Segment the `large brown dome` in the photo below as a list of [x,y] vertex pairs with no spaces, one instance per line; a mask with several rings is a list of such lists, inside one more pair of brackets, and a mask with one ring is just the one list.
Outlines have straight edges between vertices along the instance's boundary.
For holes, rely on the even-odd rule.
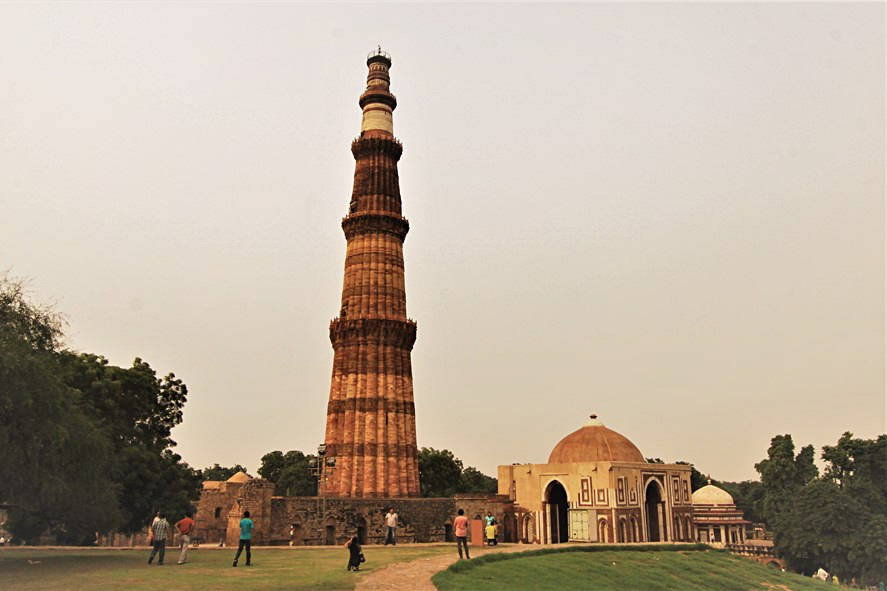
[[563,438],[553,449],[548,460],[548,464],[605,461],[632,462],[645,462],[643,455],[637,447],[628,439],[622,435],[604,426],[596,415],[591,415],[590,419],[584,426]]

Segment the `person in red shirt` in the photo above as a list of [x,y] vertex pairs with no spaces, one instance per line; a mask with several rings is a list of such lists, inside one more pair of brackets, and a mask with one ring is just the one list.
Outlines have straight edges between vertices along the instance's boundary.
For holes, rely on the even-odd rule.
[[469,520],[464,514],[464,510],[460,508],[458,511],[458,515],[453,521],[455,535],[457,543],[457,547],[460,559],[464,558],[462,549],[464,545],[465,559],[470,559],[467,541],[469,532]]
[[181,543],[181,552],[177,564],[181,565],[187,562],[187,556],[191,539],[191,537],[195,523],[191,516],[191,512],[186,512],[185,517],[176,523],[174,527],[180,535]]

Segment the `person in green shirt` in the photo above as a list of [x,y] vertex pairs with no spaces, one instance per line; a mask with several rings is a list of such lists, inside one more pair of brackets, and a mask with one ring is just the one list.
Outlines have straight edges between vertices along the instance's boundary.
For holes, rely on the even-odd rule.
[[250,512],[244,510],[243,517],[240,522],[240,536],[238,549],[233,562],[233,567],[237,567],[239,557],[244,549],[246,550],[246,566],[251,566],[251,537],[254,527],[254,523],[250,518]]

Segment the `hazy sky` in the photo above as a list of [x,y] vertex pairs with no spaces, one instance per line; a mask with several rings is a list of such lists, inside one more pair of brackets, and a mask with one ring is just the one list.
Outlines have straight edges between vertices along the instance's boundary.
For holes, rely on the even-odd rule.
[[412,359],[419,445],[445,449],[492,476],[499,464],[546,461],[552,447],[593,413],[635,443],[646,457],[689,461],[719,480],[749,479],[775,434],[791,433],[797,444],[832,445],[845,429],[867,438],[885,432],[885,4],[270,4],[157,3],[0,3],[0,270],[31,279],[33,288],[70,318],[70,345],[128,367],[136,356],[185,380],[190,392],[183,423],[172,433],[185,460],[196,467],[241,463],[254,472],[266,451],[313,450],[323,439],[333,355],[327,325],[339,309],[346,243],[339,222],[347,212],[355,167],[349,144],[359,132],[367,53],[379,44],[392,55],[395,133],[405,146],[399,169],[404,211],[412,226],[405,247],[408,312],[420,327]]

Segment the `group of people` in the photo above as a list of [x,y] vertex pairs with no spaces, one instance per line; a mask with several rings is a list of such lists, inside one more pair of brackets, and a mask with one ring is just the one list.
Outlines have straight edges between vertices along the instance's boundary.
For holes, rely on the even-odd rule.
[[[167,537],[170,531],[170,526],[163,511],[158,511],[152,522],[148,537],[148,543],[153,546],[147,563],[151,565],[154,559],[158,555],[158,565],[164,565],[165,552]],[[181,552],[178,559],[177,564],[181,565],[187,562],[187,556],[195,523],[190,512],[186,512],[184,517],[174,524],[175,532],[180,536]]]
[[[152,548],[148,561],[149,566],[153,563],[155,556],[158,556],[158,565],[164,565],[166,542],[171,528],[163,511],[158,511],[149,531],[148,541]],[[238,548],[231,566],[236,567],[244,549],[246,556],[245,566],[251,566],[251,543],[252,533],[255,526],[248,511],[244,511],[239,525],[240,533]],[[186,512],[184,517],[172,526],[180,539],[181,552],[177,561],[179,565],[186,563],[195,523],[190,512]],[[464,509],[459,508],[453,524],[460,559],[470,559],[468,543],[470,532],[469,520],[464,513]],[[358,571],[365,558],[357,535],[351,537],[345,545],[349,552],[348,571]],[[385,517],[386,535],[384,545],[396,545],[396,531],[399,517],[392,506]],[[486,519],[485,538],[488,545],[496,545],[497,527],[495,519],[488,515]]]
[[[170,531],[170,526],[164,511],[158,511],[149,529],[148,542],[152,547],[148,562],[150,566],[153,562],[156,555],[158,558],[157,565],[164,565],[166,544]],[[195,523],[190,512],[186,512],[184,517],[172,526],[180,539],[181,550],[177,564],[186,564]],[[244,511],[240,524],[240,538],[238,548],[232,566],[237,567],[239,558],[244,550],[246,551],[246,566],[251,566],[251,540],[254,523],[250,518],[250,511]]]
[[[454,533],[457,543],[457,548],[460,558],[470,559],[468,543],[470,532],[469,518],[464,515],[464,509],[459,508],[453,523]],[[360,564],[366,561],[357,536],[352,536],[345,545],[349,552],[349,560],[347,568],[350,572],[360,570]],[[386,529],[386,535],[384,545],[396,545],[396,529],[398,525],[398,516],[393,507],[391,507],[385,517]],[[495,545],[497,529],[496,520],[490,517],[487,519],[486,536],[489,545]]]

